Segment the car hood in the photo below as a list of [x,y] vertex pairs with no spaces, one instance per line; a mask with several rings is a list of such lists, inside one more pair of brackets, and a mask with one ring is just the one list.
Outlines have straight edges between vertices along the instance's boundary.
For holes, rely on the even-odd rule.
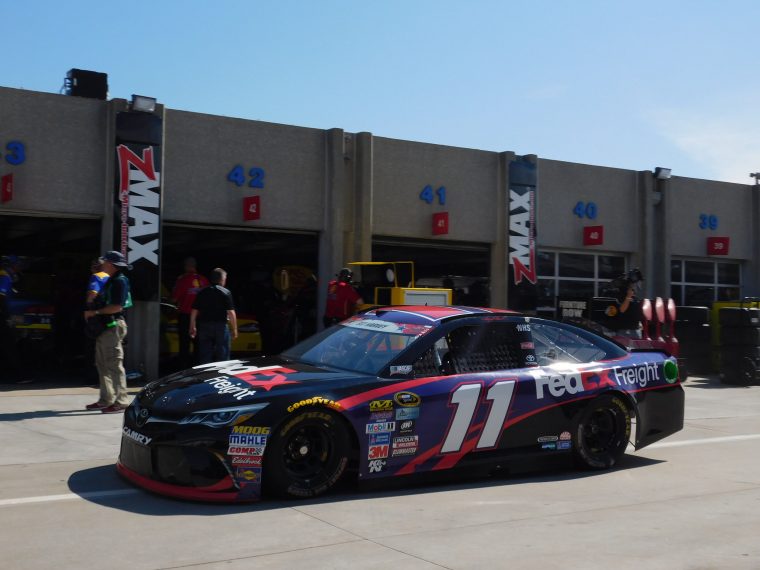
[[348,380],[360,381],[374,378],[359,373],[319,367],[274,356],[267,356],[246,360],[235,360],[200,366],[173,374],[147,384],[136,398],[141,407],[149,407],[161,415],[182,416],[196,411],[223,407],[247,405],[269,400],[278,396],[287,396],[307,389],[311,391],[317,388],[322,391],[342,385]]

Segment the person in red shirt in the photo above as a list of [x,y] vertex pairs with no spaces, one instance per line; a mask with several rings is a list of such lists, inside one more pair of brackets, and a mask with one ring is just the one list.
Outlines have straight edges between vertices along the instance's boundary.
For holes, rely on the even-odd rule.
[[[197,342],[191,338],[189,332],[190,316],[195,299],[198,292],[209,285],[209,281],[204,276],[197,273],[197,262],[193,257],[189,257],[184,260],[184,273],[177,280],[172,292],[172,298],[178,308],[179,361],[181,368],[189,368],[197,357]],[[193,354],[195,358],[191,358],[190,345],[193,344]]]
[[325,314],[323,321],[326,328],[350,317],[364,302],[359,294],[352,285],[353,274],[348,268],[343,268],[338,275],[337,279],[331,280],[328,284],[327,300]]

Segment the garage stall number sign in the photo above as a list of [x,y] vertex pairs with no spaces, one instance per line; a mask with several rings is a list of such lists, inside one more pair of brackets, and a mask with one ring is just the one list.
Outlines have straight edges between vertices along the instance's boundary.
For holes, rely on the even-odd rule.
[[[0,163],[3,159],[6,163],[12,166],[18,166],[24,163],[26,159],[26,149],[24,143],[20,141],[15,140],[8,142],[5,146],[5,153],[0,152]],[[0,203],[4,204],[12,200],[14,191],[14,175],[12,172],[0,176]]]
[[587,218],[592,220],[596,219],[598,211],[597,210],[597,206],[595,202],[591,202],[585,203],[582,201],[578,201],[575,206],[573,210],[573,214],[582,219]]
[[[243,187],[247,183],[247,187],[260,189],[264,188],[266,174],[263,168],[255,166],[247,169],[240,164],[236,164],[228,173],[226,179],[238,187]],[[253,221],[261,219],[261,199],[259,195],[243,197],[243,221]]]
[[699,228],[701,229],[718,230],[718,216],[710,214],[699,214]]
[[440,186],[434,193],[432,185],[426,185],[419,195],[420,200],[424,201],[428,204],[433,204],[437,196],[437,198],[439,205],[446,205],[446,189],[444,186]]

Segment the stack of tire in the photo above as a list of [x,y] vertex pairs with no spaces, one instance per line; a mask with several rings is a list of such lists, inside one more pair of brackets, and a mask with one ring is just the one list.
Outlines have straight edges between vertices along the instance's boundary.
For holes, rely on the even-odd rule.
[[720,332],[720,378],[722,383],[737,385],[747,385],[756,383],[760,369],[760,309],[745,307],[726,307],[719,310]]
[[[689,374],[707,374],[712,371],[711,352],[711,338],[710,311],[708,307],[698,306],[677,306],[676,311],[675,332],[680,344],[680,357],[678,361],[683,360]],[[678,368],[682,366],[681,361]]]

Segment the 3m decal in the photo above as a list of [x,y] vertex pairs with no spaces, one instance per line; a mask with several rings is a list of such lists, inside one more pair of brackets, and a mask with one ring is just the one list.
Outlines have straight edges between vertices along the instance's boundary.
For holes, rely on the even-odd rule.
[[131,439],[139,444],[144,446],[148,446],[152,440],[152,438],[139,433],[127,427],[123,427],[123,434],[127,437]]
[[[450,453],[460,451],[475,414],[478,404],[481,403],[480,396],[483,387],[482,383],[473,383],[459,385],[452,393],[450,397],[450,406],[455,406],[456,409],[441,449],[441,453]],[[490,448],[495,446],[501,434],[503,425],[512,402],[515,384],[515,380],[496,381],[488,390],[485,399],[490,402],[488,416],[479,438],[476,449]]]
[[371,460],[387,458],[389,454],[389,445],[376,445],[368,447],[368,459]]

